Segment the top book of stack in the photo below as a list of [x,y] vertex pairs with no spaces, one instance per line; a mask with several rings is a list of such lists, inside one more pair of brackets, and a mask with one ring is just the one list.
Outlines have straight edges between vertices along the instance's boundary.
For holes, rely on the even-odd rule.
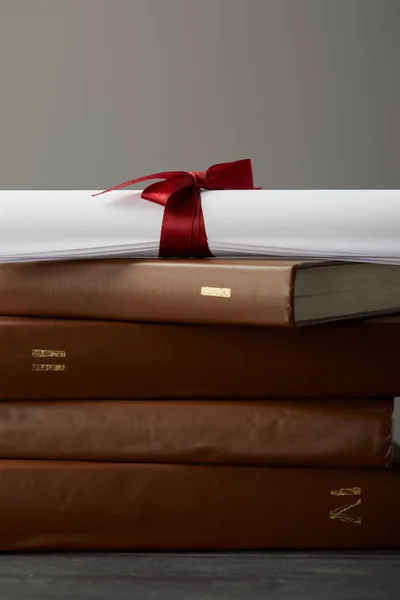
[[52,317],[155,322],[272,326],[284,327],[382,314],[400,312],[400,265],[387,265],[315,261],[293,262],[287,261],[206,259],[202,260],[120,260],[89,260],[0,265],[0,314],[7,316]]

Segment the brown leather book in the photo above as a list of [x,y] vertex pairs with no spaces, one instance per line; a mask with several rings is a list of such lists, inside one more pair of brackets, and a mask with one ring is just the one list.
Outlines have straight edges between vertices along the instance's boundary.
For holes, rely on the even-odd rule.
[[400,393],[400,372],[398,354],[400,331],[400,316],[371,321],[346,322],[301,328],[279,328],[117,323],[113,322],[58,319],[45,319],[2,317],[0,321],[0,400],[121,399],[263,398],[292,397],[302,398],[395,397]]
[[242,550],[379,548],[400,547],[400,472],[393,469],[337,469],[163,465],[150,464],[0,460],[0,551],[167,550]]
[[99,260],[19,264],[4,264],[0,266],[0,315],[14,315],[138,321],[285,326],[351,318],[379,313],[400,311],[400,266],[317,261],[249,260]]
[[0,454],[1,458],[101,461],[128,461],[132,462],[291,466],[347,467],[372,468],[387,467],[391,464],[392,450],[392,424],[393,400],[288,400],[258,401],[121,401],[9,402],[0,404]]

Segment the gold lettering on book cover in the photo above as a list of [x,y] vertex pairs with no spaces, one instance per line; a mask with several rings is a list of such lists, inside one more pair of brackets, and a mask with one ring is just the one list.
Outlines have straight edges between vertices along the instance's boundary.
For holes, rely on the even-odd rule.
[[33,358],[65,358],[67,354],[65,350],[42,349],[32,349],[32,350],[31,354]]
[[231,289],[229,288],[211,287],[201,287],[201,295],[206,296],[218,297],[223,298],[230,298],[231,296]]
[[354,487],[352,488],[343,488],[335,490],[331,490],[331,495],[338,496],[360,496],[362,491],[360,487]]
[[32,371],[39,372],[60,372],[65,371],[66,366],[64,365],[66,364],[47,364],[44,363],[40,364],[32,364]]
[[[362,521],[361,517],[349,512],[350,511],[361,504],[362,501],[360,497],[353,501],[339,507],[330,511],[330,520],[338,520],[355,525],[361,525]],[[330,494],[333,496],[361,496],[363,490],[359,487],[354,487],[352,488],[342,488],[334,490],[331,490]]]
[[[36,348],[31,350],[31,354],[32,358],[41,359],[55,359],[64,358],[67,356],[67,352],[65,350],[45,349],[40,349]],[[66,365],[62,363],[61,364],[53,363],[32,363],[32,371],[37,372],[61,372],[65,371]]]

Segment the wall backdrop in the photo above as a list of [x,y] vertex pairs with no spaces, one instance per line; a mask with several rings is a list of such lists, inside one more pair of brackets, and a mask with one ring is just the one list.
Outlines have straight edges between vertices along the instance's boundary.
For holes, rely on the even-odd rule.
[[400,1],[383,0],[0,0],[0,188],[99,188],[146,173],[169,169],[201,170],[212,163],[248,156],[253,159],[257,185],[274,188],[307,187],[400,187],[400,116],[399,37]]

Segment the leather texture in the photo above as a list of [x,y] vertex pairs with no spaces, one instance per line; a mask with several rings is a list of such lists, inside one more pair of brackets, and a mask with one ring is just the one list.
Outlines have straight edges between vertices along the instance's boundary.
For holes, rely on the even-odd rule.
[[62,460],[115,461],[166,463],[292,466],[309,466],[378,468],[391,465],[393,400],[287,400],[282,400],[248,401],[122,401],[10,402],[0,404],[0,456],[4,458]]
[[[131,321],[291,326],[293,318],[293,294],[294,276],[297,266],[305,263],[278,261],[256,260],[183,260],[91,260],[0,265],[0,314],[47,317],[60,317],[126,320]],[[229,298],[201,294],[202,287],[220,290],[230,290],[231,294]]]
[[400,547],[400,473],[392,469],[336,469],[165,465],[150,464],[1,460],[0,465],[0,509],[3,517],[0,521],[0,551],[167,550],[229,550],[383,548]]
[[288,397],[303,398],[396,397],[400,391],[399,346],[400,318],[396,317],[360,322],[330,324],[300,328],[268,328],[124,323],[80,320],[0,317],[0,396],[1,400],[142,399],[188,399],[281,398]]
[[[149,322],[189,323],[227,325],[292,327],[298,325],[308,325],[317,322],[364,318],[373,314],[394,313],[399,309],[394,302],[388,302],[386,311],[380,309],[373,313],[360,307],[358,315],[353,306],[334,316],[329,312],[312,320],[311,313],[306,317],[298,308],[299,324],[296,319],[295,288],[300,295],[302,307],[313,304],[315,298],[311,290],[297,282],[297,273],[318,266],[319,276],[326,286],[326,302],[328,306],[333,297],[340,295],[335,286],[337,263],[330,261],[293,261],[250,259],[157,260],[83,260],[0,265],[0,315],[50,317]],[[370,267],[375,269],[380,267],[364,264],[364,278]],[[342,271],[354,266],[345,262],[341,267]]]

